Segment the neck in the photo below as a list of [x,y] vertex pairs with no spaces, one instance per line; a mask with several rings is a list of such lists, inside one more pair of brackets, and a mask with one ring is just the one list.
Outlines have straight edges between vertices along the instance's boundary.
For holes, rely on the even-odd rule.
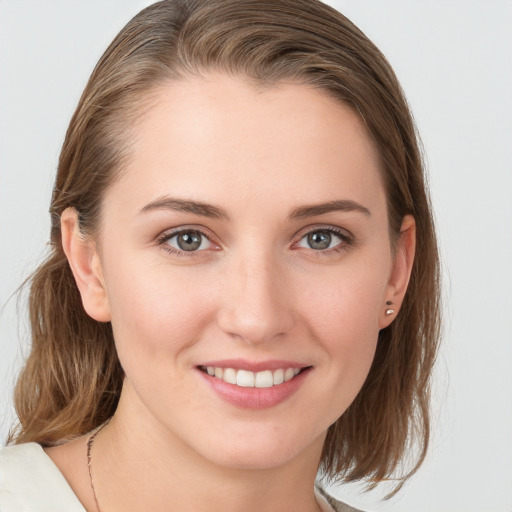
[[187,511],[208,510],[212,512],[228,510],[250,512],[293,510],[307,512],[319,510],[314,497],[314,483],[322,447],[324,436],[292,459],[275,466],[254,468],[248,464],[235,466],[221,465],[206,458],[187,445],[148,415],[130,400],[124,400],[122,396],[117,412],[111,422],[104,428],[95,441],[93,453],[93,465],[96,491],[101,510],[105,512],[145,510],[164,511],[174,510]]

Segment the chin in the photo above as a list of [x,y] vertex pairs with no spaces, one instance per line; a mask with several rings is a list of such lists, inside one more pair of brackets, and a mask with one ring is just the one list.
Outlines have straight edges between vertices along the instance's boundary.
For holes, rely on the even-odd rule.
[[305,457],[311,464],[311,460],[319,461],[325,437],[325,431],[319,436],[312,436],[305,439],[301,436],[295,437],[292,432],[283,432],[283,435],[278,435],[274,432],[268,431],[260,435],[252,436],[249,432],[242,436],[236,436],[226,433],[225,442],[216,444],[210,442],[203,453],[211,461],[222,467],[240,470],[269,470],[280,467]]
[[252,450],[248,449],[230,453],[219,454],[219,456],[213,460],[216,464],[223,467],[232,469],[249,471],[266,470],[270,470],[284,466],[295,458],[297,454],[295,453],[292,454],[283,452],[278,453],[274,450],[267,450],[263,449],[257,450]]

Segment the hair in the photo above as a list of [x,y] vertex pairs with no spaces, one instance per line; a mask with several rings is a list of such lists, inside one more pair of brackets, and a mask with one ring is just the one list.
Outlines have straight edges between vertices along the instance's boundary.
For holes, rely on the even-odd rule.
[[[346,412],[329,428],[322,455],[321,470],[330,480],[366,480],[370,486],[394,477],[398,487],[419,467],[425,456],[429,441],[430,380],[440,333],[440,272],[436,239],[421,154],[413,119],[398,81],[385,57],[352,22],[335,10],[315,0],[167,0],[153,4],[140,12],[122,29],[100,59],[89,80],[70,123],[61,152],[51,204],[51,238],[49,255],[31,277],[29,310],[32,333],[32,349],[15,387],[15,405],[20,422],[9,435],[9,443],[36,442],[49,446],[89,432],[114,414],[125,377],[117,356],[110,324],[97,322],[85,313],[76,284],[61,245],[60,215],[68,206],[78,210],[81,231],[90,237],[97,233],[104,191],[121,175],[125,161],[130,158],[130,141],[135,133],[137,118],[149,109],[153,93],[168,82],[218,71],[241,77],[264,87],[290,80],[311,86],[352,107],[360,115],[380,155],[383,180],[386,193],[391,241],[397,239],[404,216],[411,213],[416,223],[416,254],[407,292],[396,320],[380,331],[375,357],[365,384]],[[419,447],[405,470],[401,464],[412,445]]]

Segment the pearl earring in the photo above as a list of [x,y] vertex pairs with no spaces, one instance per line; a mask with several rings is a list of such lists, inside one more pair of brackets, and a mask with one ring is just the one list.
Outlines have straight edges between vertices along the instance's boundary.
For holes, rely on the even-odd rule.
[[[388,316],[392,315],[395,311],[394,309],[390,308],[385,310],[385,314]],[[386,301],[386,306],[391,306],[393,305],[392,301]]]

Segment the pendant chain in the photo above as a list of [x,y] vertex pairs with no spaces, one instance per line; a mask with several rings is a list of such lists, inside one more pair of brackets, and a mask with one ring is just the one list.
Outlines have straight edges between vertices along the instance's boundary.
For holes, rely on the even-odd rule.
[[90,479],[90,482],[97,510],[97,512],[102,512],[99,504],[94,485],[93,473],[92,468],[92,456],[91,452],[94,441],[97,435],[103,428],[108,422],[107,421],[99,427],[92,433],[88,439],[87,444],[87,462]]

